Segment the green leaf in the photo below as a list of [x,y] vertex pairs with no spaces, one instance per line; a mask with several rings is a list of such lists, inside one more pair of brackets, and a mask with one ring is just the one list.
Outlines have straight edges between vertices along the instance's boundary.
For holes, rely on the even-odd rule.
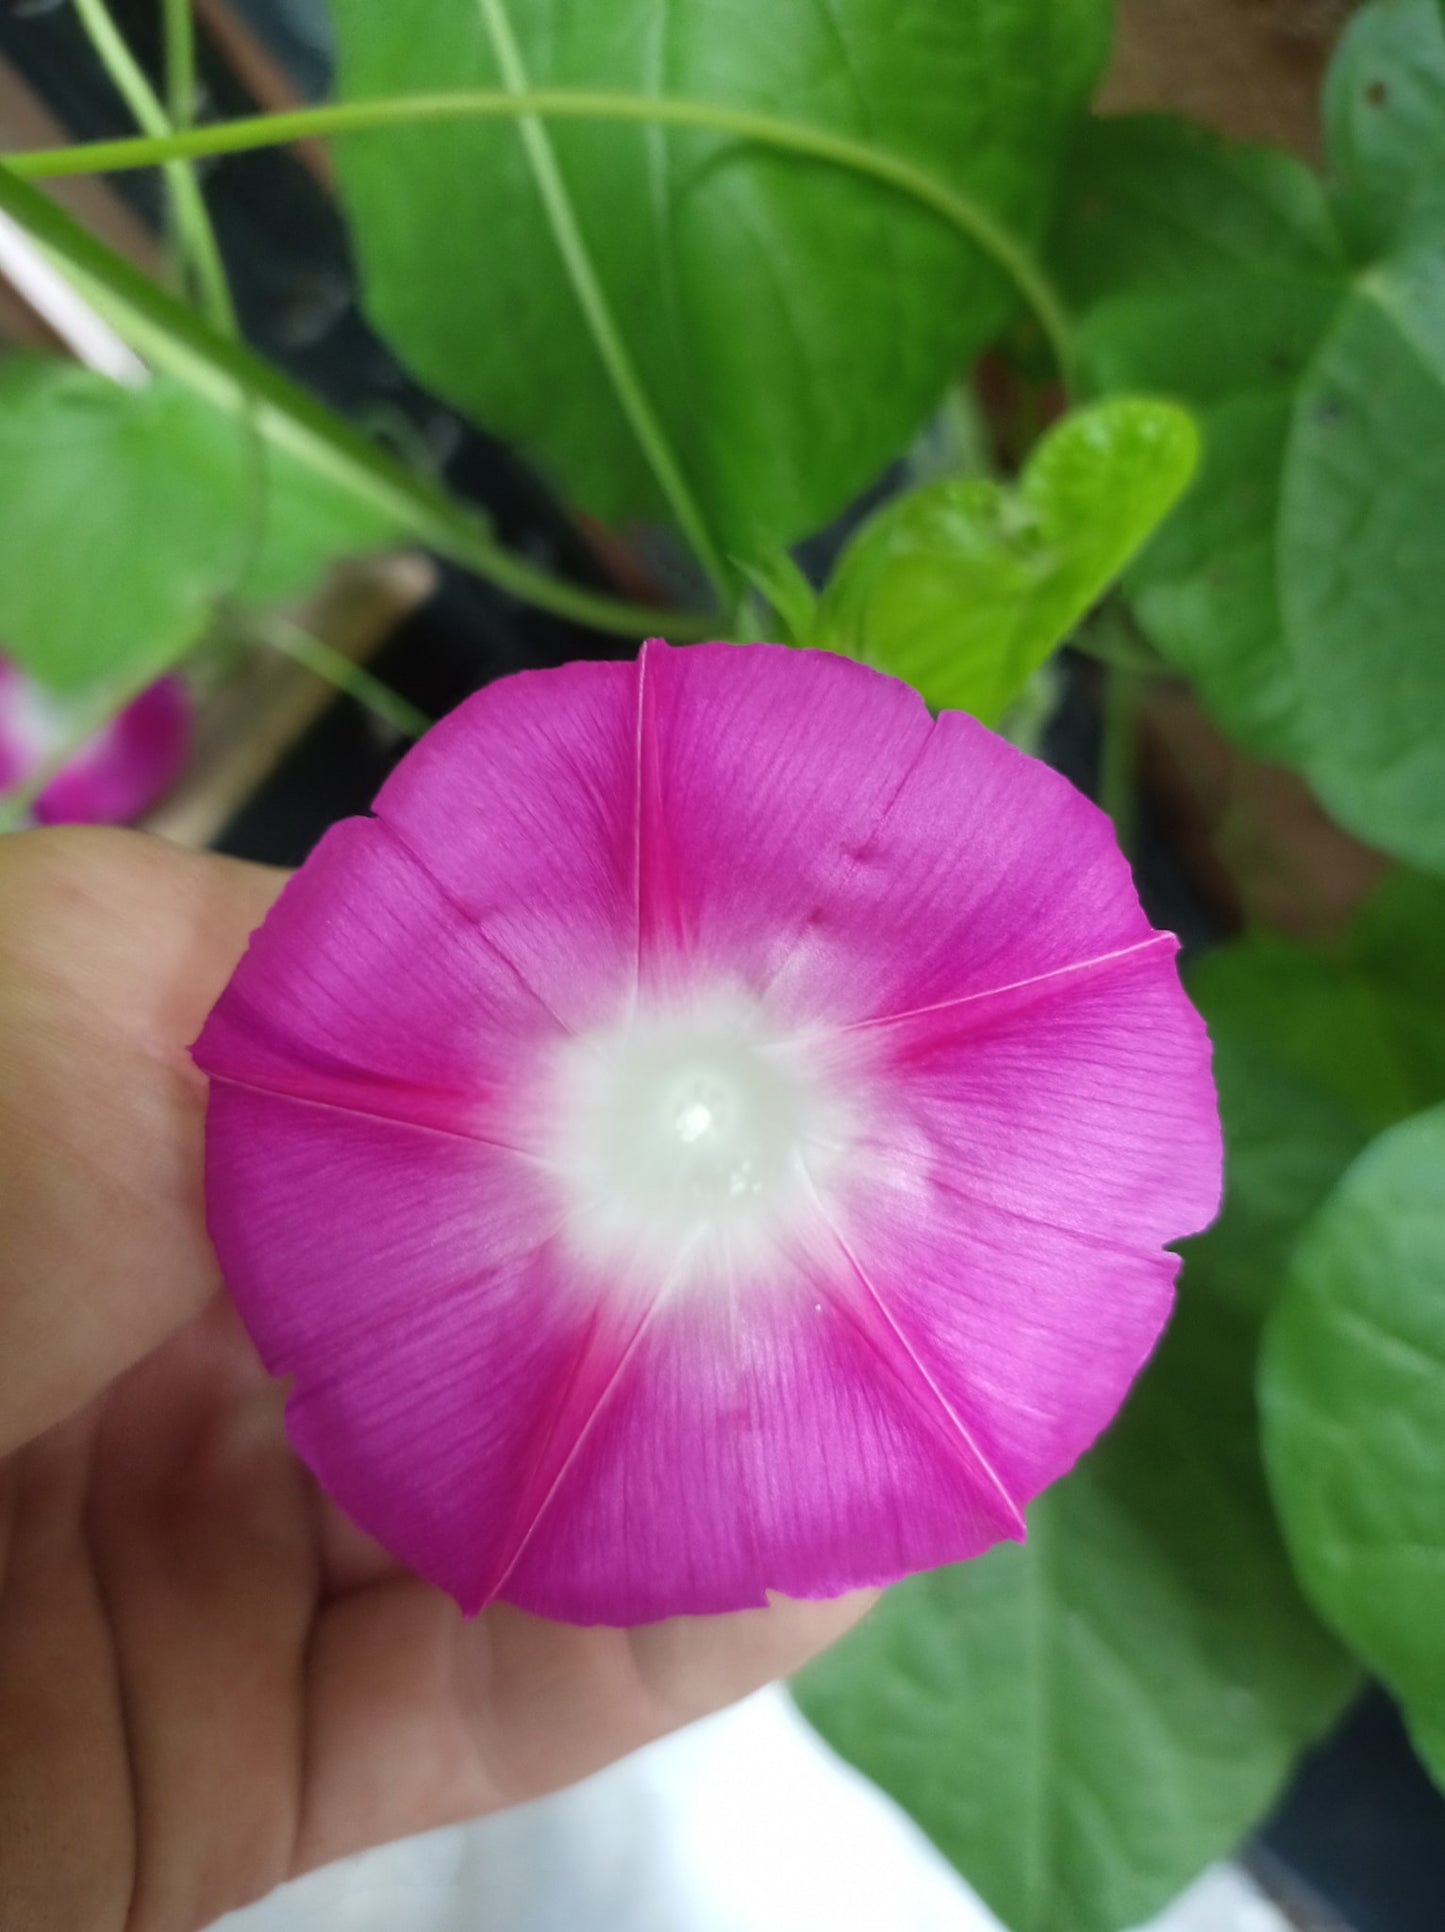
[[1141,386],[1186,401],[1199,418],[1204,455],[1195,484],[1125,580],[1137,617],[1161,653],[1191,678],[1204,701],[1230,735],[1261,755],[1298,762],[1305,754],[1297,682],[1285,639],[1276,581],[1275,527],[1295,390],[1335,313],[1347,267],[1322,187],[1303,164],[1267,149],[1234,145],[1175,120],[1130,116],[1090,125],[1067,172],[1071,198],[1059,221],[1054,264],[1081,315],[1079,345],[1086,381],[1099,394]]
[[1191,419],[1172,405],[1124,399],[1073,412],[1044,436],[1013,487],[982,479],[944,480],[907,492],[877,513],[851,540],[820,603],[816,637],[912,682],[932,706],[964,709],[993,724],[1050,652],[1062,641],[1176,500],[1193,470],[1197,439]]
[[1394,0],[1361,8],[1345,28],[1330,67],[1323,103],[1328,154],[1340,183],[1337,205],[1342,225],[1365,260],[1384,252],[1411,214],[1414,197],[1422,185],[1445,175],[1445,18],[1437,29],[1430,17],[1430,0]]
[[327,566],[339,560],[396,545],[407,537],[399,519],[336,483],[281,446],[253,444],[245,454],[243,521],[249,548],[248,561],[233,594],[245,603],[272,604],[295,599],[313,586]]
[[1255,1459],[1253,1413],[1237,1335],[1208,1310],[1187,1305],[1117,1425],[1071,1476],[1030,1506],[1028,1542],[894,1587],[858,1630],[804,1672],[796,1687],[801,1707],[835,1747],[902,1802],[1014,1932],[1119,1932],[1156,1912],[1204,1865],[1230,1851],[1276,1795],[1300,1747],[1326,1728],[1352,1690],[1356,1675],[1298,1599]]
[[1445,1786],[1445,1640],[1440,1609],[1445,1553],[1445,1106],[1438,1106],[1391,1129],[1370,1145],[1329,1198],[1299,1244],[1289,1286],[1275,1317],[1262,1364],[1261,1393],[1270,1479],[1299,1574],[1317,1608],[1401,1698],[1414,1740],[1436,1777]]
[[329,557],[381,543],[394,533],[368,505],[359,505],[287,454],[256,444],[243,425],[163,376],[134,389],[50,357],[15,357],[0,367],[0,635],[6,652],[58,693],[133,686],[181,657],[201,637],[226,593],[277,599],[300,591]]
[[[1311,781],[1322,800],[1345,827],[1419,866],[1445,872],[1445,655],[1440,628],[1445,601],[1445,546],[1441,536],[1445,488],[1445,178],[1418,204],[1391,254],[1356,280],[1297,394],[1278,526],[1278,568],[1286,630],[1299,683]],[[1445,121],[1445,87],[1437,111]]]
[[[997,268],[941,219],[905,195],[842,168],[699,130],[554,120],[544,128],[568,211],[651,417],[719,551],[741,556],[791,542],[824,523],[910,441],[961,364],[1005,321],[1015,296]],[[534,86],[575,86],[724,101],[870,143],[924,168],[1025,239],[1039,232],[1059,145],[1105,57],[1110,12],[1104,0],[919,0],[902,32],[895,0],[743,0],[724,8],[699,0],[614,0],[606,6],[561,5],[556,0],[333,0],[343,97],[356,100],[411,90],[495,87],[504,79],[493,44],[499,16],[511,30],[520,69]],[[371,315],[421,378],[495,431],[523,443],[587,509],[615,523],[667,508],[579,304],[521,129],[504,123],[458,122],[346,138],[337,154]]]
[[1210,1027],[1226,1142],[1226,1206],[1215,1225],[1187,1245],[1183,1293],[1198,1288],[1257,1327],[1265,1318],[1282,1281],[1294,1236],[1372,1135],[1445,1094],[1445,1026],[1437,991],[1445,975],[1445,890],[1437,881],[1401,874],[1386,882],[1366,907],[1346,941],[1326,953],[1268,935],[1216,950],[1190,970],[1187,987]]
[[217,591],[241,565],[241,533],[235,515],[236,457],[227,454],[205,410],[169,384],[132,389],[57,361],[26,358],[0,368],[0,637],[8,654],[57,691],[74,692],[102,681],[130,684],[181,656],[204,630]]
[[1146,386],[1197,408],[1206,450],[1197,484],[1128,578],[1137,616],[1162,653],[1189,675],[1223,727],[1256,753],[1296,765],[1343,825],[1414,864],[1445,870],[1445,654],[1439,650],[1437,614],[1445,599],[1445,550],[1438,541],[1438,505],[1445,487],[1445,42],[1433,0],[1379,0],[1357,13],[1340,46],[1326,92],[1333,195],[1300,163],[1268,150],[1238,146],[1161,119],[1126,119],[1092,125],[1069,166],[1070,200],[1056,229],[1056,268],[1080,316],[1080,362],[1096,392]]
[[1175,1321],[1119,1420],[1074,1472],[1029,1509],[1030,1542],[895,1588],[862,1627],[799,1679],[799,1702],[831,1741],[912,1812],[1015,1932],[1114,1932],[1153,1913],[1205,1863],[1230,1851],[1274,1799],[1298,1750],[1327,1726],[1358,1678],[1300,1599],[1273,1517],[1259,1457],[1253,1387],[1260,1330],[1284,1278],[1293,1237],[1373,1133],[1445,1093],[1445,886],[1405,874],[1386,883],[1344,943],[1325,956],[1280,939],[1252,939],[1210,954],[1188,977],[1210,1030],[1226,1136],[1227,1204],[1216,1226],[1187,1244]]

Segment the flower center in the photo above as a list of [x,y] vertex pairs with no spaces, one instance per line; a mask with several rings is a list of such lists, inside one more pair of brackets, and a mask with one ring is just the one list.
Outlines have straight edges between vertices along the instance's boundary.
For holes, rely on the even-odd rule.
[[737,1001],[644,1017],[567,1042],[560,1060],[548,1154],[568,1194],[569,1232],[593,1258],[616,1264],[641,1259],[649,1276],[660,1266],[673,1278],[695,1274],[713,1264],[758,1258],[790,1224],[808,1213],[817,1178],[834,1166],[846,1137],[842,1107],[809,1072],[804,1054],[770,1034],[756,1003]]
[[734,1204],[753,1202],[787,1183],[798,1137],[800,1098],[785,1073],[742,1042],[725,1040],[665,1041],[618,1057],[608,1111],[612,1115],[607,1159],[613,1185],[638,1203],[663,1213],[680,1206],[690,1214],[716,1215],[729,1212]]

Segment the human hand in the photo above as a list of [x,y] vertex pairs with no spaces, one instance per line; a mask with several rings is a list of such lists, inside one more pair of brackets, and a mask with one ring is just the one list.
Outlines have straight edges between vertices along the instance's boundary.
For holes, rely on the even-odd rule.
[[790,1669],[853,1622],[869,1595],[620,1630],[565,1627],[498,1604],[468,1623],[448,1598],[399,1568],[327,1503],[290,1451],[281,1426],[283,1391],[266,1377],[223,1294],[201,1221],[203,1085],[186,1052],[283,875],[119,832],[51,831],[0,838],[0,1923],[16,1932],[189,1932],[300,1872],[371,1844],[500,1808],[565,1784]]

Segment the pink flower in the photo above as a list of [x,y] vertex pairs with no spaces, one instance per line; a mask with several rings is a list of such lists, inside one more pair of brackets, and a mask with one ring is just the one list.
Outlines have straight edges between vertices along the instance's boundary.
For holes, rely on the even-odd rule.
[[1148,927],[1106,819],[1064,781],[960,713],[933,719],[909,689],[843,658],[776,647],[648,644],[636,664],[586,663],[503,679],[463,705],[403,760],[367,818],[334,827],[284,893],[207,1023],[195,1056],[213,1080],[208,1127],[209,1224],[231,1289],[271,1371],[292,1376],[291,1439],[332,1497],[392,1552],[473,1610],[496,1597],[571,1621],[622,1623],[844,1592],[1021,1537],[1025,1502],[1069,1467],[1113,1413],[1167,1318],[1177,1260],[1160,1245],[1206,1223],[1217,1202],[1220,1156],[1206,1035],[1177,982],[1174,939]]
[[[191,736],[191,708],[183,682],[168,675],[150,686],[108,722],[62,766],[39,795],[32,810],[39,823],[126,823],[143,814],[173,783],[185,761]],[[0,798],[22,783],[76,734],[76,705],[58,697],[0,656]]]

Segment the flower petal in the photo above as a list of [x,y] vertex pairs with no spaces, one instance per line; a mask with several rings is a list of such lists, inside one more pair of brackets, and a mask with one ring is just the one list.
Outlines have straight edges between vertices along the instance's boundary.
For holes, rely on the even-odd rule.
[[640,876],[645,962],[653,981],[665,984],[679,955],[694,979],[715,976],[759,990],[781,971],[796,948],[814,944],[811,928],[820,894],[868,839],[930,736],[930,719],[919,697],[905,686],[841,656],[769,645],[704,644],[674,650],[653,641],[641,658],[640,805]]
[[[911,1174],[1026,1220],[1148,1252],[1206,1225],[1218,1207],[1222,1154],[1206,1030],[1178,981],[1173,937],[1158,936],[1086,968],[1043,976],[1005,993],[939,1004],[898,1020],[841,1032],[814,1049],[865,1078],[873,1101],[858,1172]],[[937,1211],[951,1219],[959,1210],[940,1199]]]
[[714,644],[675,651],[650,643],[643,655],[641,869],[644,930],[664,956],[678,953],[738,976],[787,1017],[846,1020],[897,1013],[947,997],[984,991],[1146,940],[1151,934],[1106,817],[1064,779],[959,712],[930,719],[916,695],[890,678],[825,652]]
[[976,1450],[859,1293],[839,1254],[795,1249],[768,1274],[658,1300],[547,1496],[499,1589],[504,1598],[539,1613],[572,1620],[630,1624],[673,1614],[703,1614],[762,1604],[770,1591],[794,1597],[825,1597],[972,1554],[1021,1531],[1021,1520]]
[[963,713],[945,712],[935,720],[930,736],[865,847],[833,870],[813,918],[810,946],[794,951],[772,989],[781,1009],[848,1020],[892,1015],[1030,980],[1148,940],[1152,934],[1107,818],[1057,773],[1020,752]]
[[1162,1244],[1205,1225],[1218,1205],[1221,1157],[1207,1035],[1177,981],[1171,939],[1163,937],[1085,971],[1061,974],[1007,994],[944,1006],[838,1038],[834,1054],[865,1057],[874,1104],[852,1183],[842,1197],[839,1234],[1012,1496],[1023,1502],[1066,1471],[1112,1416],[1166,1321],[1179,1261]]
[[393,1552],[474,1608],[499,1561],[515,1501],[537,1456],[556,1393],[567,1386],[591,1313],[577,1285],[538,1265],[559,1224],[555,1195],[528,1162],[496,1149],[410,1125],[345,1113],[279,1095],[216,1084],[208,1110],[209,1226],[226,1264],[228,1286],[270,1372],[296,1378],[287,1413],[292,1441],[330,1495]]
[[287,1422],[294,1444],[332,1497],[406,1562],[475,1609],[495,1595],[545,1614],[616,1623],[764,1603],[768,1590],[821,1597],[980,1550],[1019,1526],[988,1472],[894,1349],[839,1262],[796,1255],[767,1278],[671,1299],[658,1284],[629,1298],[588,1272],[562,1242],[549,1183],[517,1157],[396,1122],[346,1115],[290,1098],[219,1084],[211,1096],[212,1228],[238,1305],[272,1373],[295,1375]]
[[506,1100],[528,1062],[557,1032],[552,1014],[418,862],[375,820],[348,820],[332,828],[286,887],[216,1006],[193,1051],[199,1066],[218,1077],[362,1112],[433,1125],[482,1138],[508,1138]]
[[853,1204],[850,1250],[943,1399],[961,1417],[980,1453],[1019,1509],[1072,1466],[1114,1414],[1161,1332],[1170,1310],[1179,1257],[1058,1229],[978,1201],[953,1199],[945,1182],[929,1190],[877,1187]]
[[638,671],[632,663],[574,663],[555,670],[520,673],[489,685],[444,719],[413,748],[384,785],[373,807],[377,815],[565,1027],[574,1029],[610,1019],[636,983],[636,828]]

